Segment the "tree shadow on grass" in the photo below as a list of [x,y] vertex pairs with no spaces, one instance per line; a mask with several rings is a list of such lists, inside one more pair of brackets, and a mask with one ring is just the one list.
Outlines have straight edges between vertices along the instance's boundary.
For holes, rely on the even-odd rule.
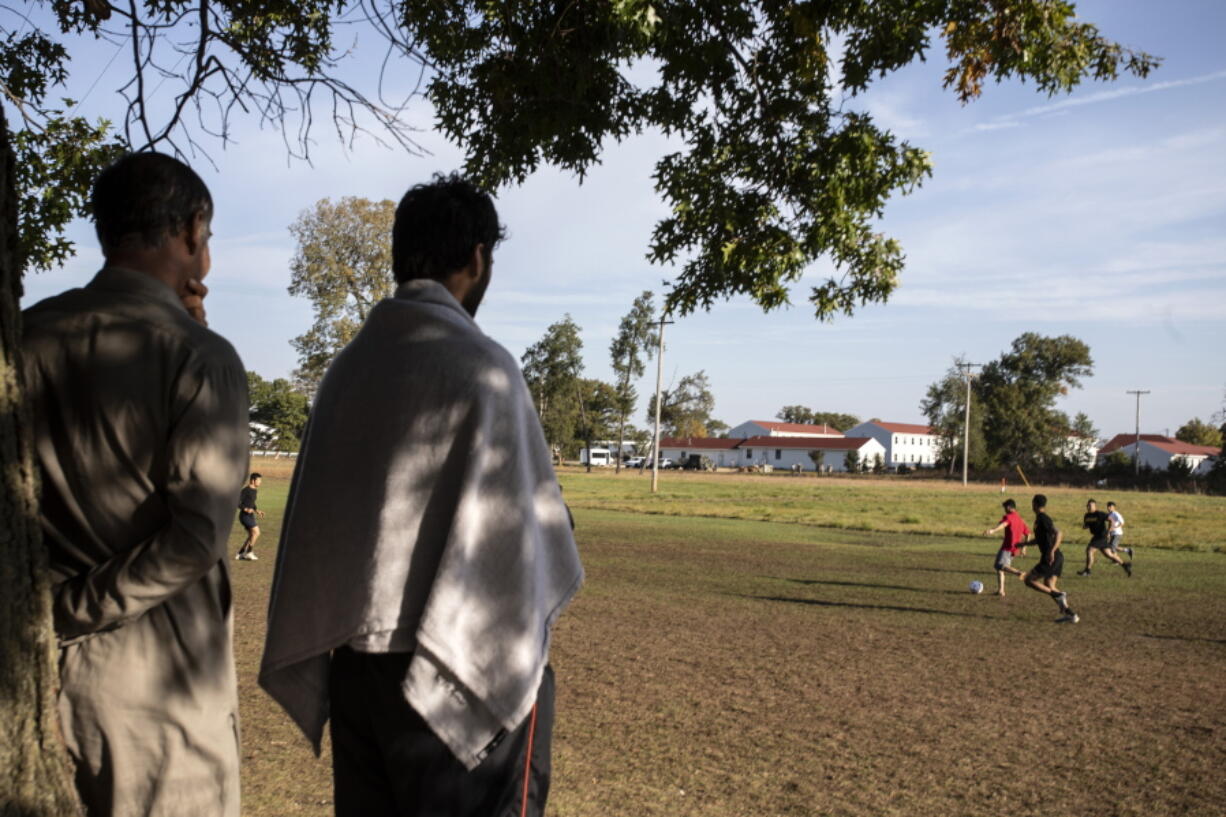
[[932,614],[966,618],[980,618],[992,620],[994,617],[954,611],[896,605],[863,604],[829,601],[820,599],[738,594],[731,594],[746,599],[826,607]]
[[946,568],[924,567],[907,567],[908,570],[957,574],[973,576],[981,576],[990,571],[980,570],[963,570]]
[[805,585],[821,585],[892,590],[954,595],[963,595],[966,591],[960,590],[949,590],[876,583],[832,580],[821,580],[775,577],[763,577],[775,580],[780,580]]
[[1170,635],[1161,635],[1160,634],[1141,634],[1141,637],[1163,640],[1175,640],[1189,642],[1198,642],[1221,645],[1226,645],[1226,639],[1216,639],[1201,637],[1194,637]]

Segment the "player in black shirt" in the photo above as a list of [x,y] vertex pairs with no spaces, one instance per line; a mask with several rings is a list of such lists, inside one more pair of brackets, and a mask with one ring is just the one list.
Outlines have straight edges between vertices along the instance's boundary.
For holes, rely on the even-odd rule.
[[1109,515],[1102,511],[1098,510],[1094,498],[1087,501],[1087,509],[1083,519],[1083,527],[1091,532],[1091,539],[1086,548],[1086,561],[1085,568],[1078,572],[1078,576],[1090,576],[1096,550],[1100,550],[1105,558],[1121,566],[1127,575],[1131,578],[1132,572],[1131,563],[1126,563],[1119,557],[1111,543],[1111,539],[1109,535]]
[[260,473],[252,473],[249,478],[248,485],[241,490],[238,507],[239,513],[238,519],[240,523],[246,530],[247,536],[236,557],[239,560],[259,560],[253,551],[254,544],[260,535],[258,523],[258,517],[263,517],[265,513],[257,509],[258,489],[263,478]]
[[1063,564],[1063,555],[1060,551],[1062,535],[1046,512],[1046,497],[1042,494],[1033,496],[1032,505],[1036,518],[1032,527],[1034,540],[1040,551],[1040,561],[1026,574],[1025,582],[1028,587],[1048,595],[1058,604],[1062,616],[1057,621],[1071,623],[1076,623],[1081,619],[1067,604],[1067,593],[1056,589],[1056,580],[1061,576]]

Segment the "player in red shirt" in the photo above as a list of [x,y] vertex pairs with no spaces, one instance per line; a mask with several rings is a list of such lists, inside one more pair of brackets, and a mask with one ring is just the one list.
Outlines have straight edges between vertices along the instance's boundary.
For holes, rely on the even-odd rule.
[[1024,542],[1031,532],[1016,510],[1016,502],[1011,498],[1002,503],[1004,515],[996,527],[984,531],[984,535],[993,535],[1004,529],[1004,538],[996,557],[995,563],[998,579],[998,588],[996,595],[1005,597],[1005,574],[1009,573],[1020,578],[1024,577],[1024,572],[1012,566],[1012,559],[1018,555],[1025,555]]

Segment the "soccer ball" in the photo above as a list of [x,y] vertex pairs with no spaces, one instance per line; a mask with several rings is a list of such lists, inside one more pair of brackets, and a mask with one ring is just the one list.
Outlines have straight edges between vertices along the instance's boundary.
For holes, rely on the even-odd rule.
[[980,594],[983,590],[983,583],[977,580],[970,582],[969,589],[972,594]]

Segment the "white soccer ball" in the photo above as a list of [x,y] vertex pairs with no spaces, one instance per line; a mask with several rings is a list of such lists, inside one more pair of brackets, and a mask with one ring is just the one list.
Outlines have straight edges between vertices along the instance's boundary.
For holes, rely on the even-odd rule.
[[970,582],[969,589],[972,594],[978,594],[982,593],[984,587],[981,581],[977,580]]

